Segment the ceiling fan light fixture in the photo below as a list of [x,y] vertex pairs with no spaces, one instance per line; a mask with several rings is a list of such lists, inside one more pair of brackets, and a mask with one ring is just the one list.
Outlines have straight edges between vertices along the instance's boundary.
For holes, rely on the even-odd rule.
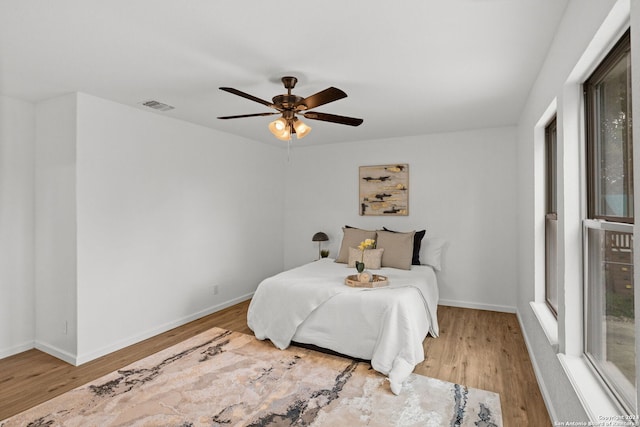
[[280,117],[269,124],[269,130],[275,135],[280,133],[286,129],[287,127],[287,121],[282,117]]
[[281,117],[270,123],[268,127],[272,134],[277,138],[284,141],[288,141],[290,139],[291,135],[290,127],[285,119]]
[[289,128],[287,127],[282,131],[278,134],[274,136],[280,140],[285,141],[289,141],[291,138],[291,134]]
[[311,127],[306,124],[296,117],[293,121],[293,126],[298,140],[303,138],[308,134],[309,134],[312,129]]

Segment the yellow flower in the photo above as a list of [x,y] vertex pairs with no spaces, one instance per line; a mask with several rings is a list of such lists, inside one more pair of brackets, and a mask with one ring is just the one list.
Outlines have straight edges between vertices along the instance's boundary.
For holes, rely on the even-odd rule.
[[375,240],[373,239],[366,239],[365,241],[361,242],[358,246],[358,247],[361,252],[361,258],[360,263],[363,263],[364,255],[364,251],[367,249],[371,248],[375,248]]
[[369,249],[375,247],[375,240],[371,239],[366,239],[366,240],[360,243],[358,247],[360,249],[358,250],[364,251],[365,249]]

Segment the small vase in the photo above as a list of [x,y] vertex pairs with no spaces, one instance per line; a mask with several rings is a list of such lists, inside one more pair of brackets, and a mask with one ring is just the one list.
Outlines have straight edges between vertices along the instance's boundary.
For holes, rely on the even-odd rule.
[[356,268],[359,274],[363,272],[365,268],[365,264],[362,262],[356,261],[355,264]]

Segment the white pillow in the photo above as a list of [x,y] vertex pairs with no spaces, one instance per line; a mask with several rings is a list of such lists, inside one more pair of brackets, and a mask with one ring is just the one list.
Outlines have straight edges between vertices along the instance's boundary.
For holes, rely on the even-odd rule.
[[420,258],[423,264],[428,265],[438,271],[441,271],[441,264],[442,252],[443,248],[446,243],[445,239],[437,238],[431,238],[425,237],[422,242]]

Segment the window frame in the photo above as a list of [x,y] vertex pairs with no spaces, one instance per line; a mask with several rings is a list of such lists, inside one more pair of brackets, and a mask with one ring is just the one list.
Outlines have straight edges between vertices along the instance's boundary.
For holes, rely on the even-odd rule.
[[[630,29],[627,29],[609,52],[583,84],[584,113],[586,161],[585,169],[586,189],[586,216],[583,220],[584,303],[583,322],[584,355],[598,375],[600,379],[607,387],[620,405],[630,414],[636,414],[638,409],[633,398],[638,396],[638,390],[634,383],[634,397],[623,391],[625,387],[624,381],[628,379],[621,375],[619,379],[614,378],[619,375],[610,369],[600,369],[601,364],[611,364],[617,371],[618,367],[607,360],[599,360],[589,352],[589,343],[592,323],[600,321],[597,317],[598,310],[592,305],[603,303],[602,297],[589,297],[592,290],[589,284],[590,259],[588,230],[612,231],[633,234],[635,210],[627,211],[632,216],[614,216],[597,214],[598,192],[599,180],[602,176],[596,163],[599,159],[598,142],[601,118],[595,104],[594,87],[602,82],[627,54],[631,55]],[[623,168],[625,195],[632,195],[627,202],[632,206],[635,198],[633,182],[633,159],[632,116],[627,122]],[[627,111],[632,112],[630,107],[633,93],[629,92],[627,98]],[[638,367],[637,360],[634,367]],[[630,92],[632,87],[628,86]]]
[[558,170],[557,165],[557,115],[554,115],[549,121],[545,128],[546,180],[546,214],[557,214],[557,174]]
[[[557,176],[558,172],[557,131],[557,114],[554,114],[545,127],[545,181],[545,198],[546,202],[545,209],[545,277],[544,298],[547,306],[557,320],[558,314],[558,307],[551,302],[550,292],[551,281],[555,279],[556,294],[558,290],[557,257],[557,221],[558,217],[557,210]],[[559,296],[556,295],[556,302]],[[555,268],[555,272],[551,270]]]
[[[596,169],[596,162],[598,158],[596,146],[598,141],[598,126],[593,118],[596,117],[597,110],[593,100],[594,87],[602,81],[619,62],[622,56],[631,51],[630,40],[630,29],[627,30],[594,71],[585,81],[583,85],[583,91],[585,108],[586,146],[586,160],[587,212],[587,218],[591,219],[632,224],[634,223],[634,217],[621,217],[596,214],[596,191],[598,187]],[[630,186],[633,190],[633,155],[632,144],[627,144],[627,162],[624,166],[625,170],[625,186]],[[631,126],[628,126],[627,140],[630,140]],[[627,102],[631,103],[630,95]],[[628,202],[633,203],[633,199]]]

